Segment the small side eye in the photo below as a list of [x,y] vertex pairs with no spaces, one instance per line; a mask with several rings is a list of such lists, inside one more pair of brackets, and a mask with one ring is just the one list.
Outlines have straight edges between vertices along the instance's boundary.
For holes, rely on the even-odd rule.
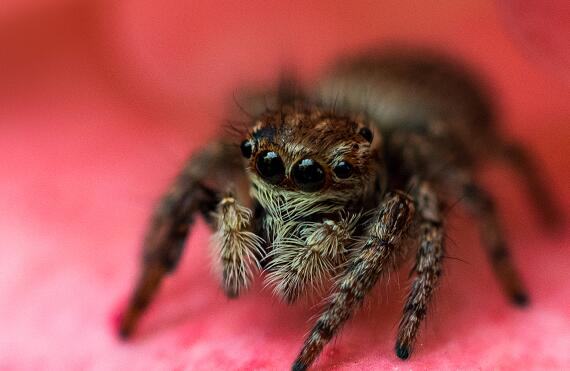
[[241,143],[240,147],[242,155],[246,158],[250,158],[252,154],[252,144],[250,140],[245,140]]
[[302,159],[293,166],[291,174],[296,185],[302,190],[308,192],[313,192],[321,189],[325,183],[325,172],[319,163],[311,159]]
[[373,134],[371,130],[367,127],[363,127],[359,130],[359,134],[365,138],[368,142],[372,142],[373,138]]
[[333,169],[334,172],[337,177],[341,179],[345,179],[351,176],[352,172],[352,167],[348,162],[342,161],[336,165]]
[[267,181],[272,184],[279,184],[284,179],[285,175],[285,168],[283,162],[280,157],[278,153],[271,151],[264,151],[257,156],[256,164],[257,170],[261,176]]

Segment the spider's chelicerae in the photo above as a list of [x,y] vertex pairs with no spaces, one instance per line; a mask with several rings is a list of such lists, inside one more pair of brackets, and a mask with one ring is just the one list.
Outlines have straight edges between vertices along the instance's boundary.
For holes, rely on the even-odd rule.
[[223,289],[229,297],[237,297],[248,288],[252,279],[262,271],[278,296],[287,302],[293,302],[311,289],[332,282],[326,306],[305,341],[293,366],[294,371],[307,369],[359,306],[380,278],[410,258],[414,259],[413,282],[405,303],[395,345],[396,356],[404,360],[410,356],[422,321],[441,276],[445,247],[445,220],[443,210],[458,199],[478,221],[485,250],[502,289],[514,305],[525,306],[528,301],[527,292],[512,261],[492,199],[474,180],[474,171],[486,159],[500,158],[514,167],[543,218],[549,223],[557,219],[559,213],[528,153],[517,144],[503,139],[494,126],[493,108],[475,81],[460,66],[439,57],[423,53],[369,53],[342,60],[321,81],[312,93],[301,93],[285,82],[263,105],[251,104],[252,118],[240,145],[224,139],[213,143],[191,158],[155,211],[145,240],[141,276],[120,325],[120,335],[128,338],[156,292],[163,277],[175,269],[196,214],[200,213],[215,231],[215,249]]

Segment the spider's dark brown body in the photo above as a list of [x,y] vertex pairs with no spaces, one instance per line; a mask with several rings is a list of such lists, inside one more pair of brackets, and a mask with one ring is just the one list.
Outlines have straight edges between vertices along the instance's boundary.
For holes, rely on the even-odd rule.
[[475,81],[455,64],[430,55],[392,52],[366,55],[341,61],[321,82],[312,94],[293,94],[292,89],[281,89],[275,96],[275,105],[255,111],[241,148],[224,140],[212,144],[191,159],[155,212],[145,243],[143,266],[141,276],[121,325],[121,335],[128,337],[156,291],[163,276],[175,269],[195,214],[199,211],[216,231],[215,245],[223,288],[229,297],[235,297],[246,289],[258,270],[264,270],[277,295],[289,302],[335,278],[328,304],[306,340],[293,368],[300,371],[309,367],[327,343],[361,303],[380,277],[406,259],[415,255],[413,282],[404,307],[395,348],[397,356],[405,360],[411,353],[418,330],[441,274],[444,252],[444,220],[440,210],[458,198],[479,221],[484,246],[503,290],[515,304],[524,305],[528,300],[527,293],[512,263],[491,198],[474,182],[473,173],[482,161],[493,157],[506,160],[518,170],[532,197],[547,222],[557,219],[557,210],[524,149],[499,137],[494,125],[493,108]]

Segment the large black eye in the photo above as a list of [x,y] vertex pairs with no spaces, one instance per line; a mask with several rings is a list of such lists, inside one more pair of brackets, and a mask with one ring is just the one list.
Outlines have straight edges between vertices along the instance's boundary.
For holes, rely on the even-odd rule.
[[264,179],[273,184],[277,184],[281,182],[284,178],[285,174],[285,170],[284,165],[278,153],[271,151],[264,151],[257,156],[256,166],[259,173]]
[[240,147],[242,154],[245,158],[250,158],[252,154],[252,146],[251,141],[247,140],[246,140],[241,143]]
[[367,127],[363,127],[359,130],[359,134],[365,138],[368,142],[372,142],[373,138],[373,134],[371,130]]
[[334,172],[338,178],[345,179],[349,177],[352,173],[352,167],[348,162],[342,161],[336,165],[333,169]]
[[322,167],[315,161],[311,159],[302,159],[294,165],[291,174],[294,181],[299,188],[304,191],[311,192],[316,191],[322,188],[325,182],[325,173]]

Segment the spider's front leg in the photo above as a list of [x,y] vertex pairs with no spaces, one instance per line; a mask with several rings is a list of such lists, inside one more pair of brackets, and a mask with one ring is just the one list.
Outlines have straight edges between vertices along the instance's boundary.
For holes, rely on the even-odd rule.
[[210,219],[210,213],[214,210],[218,200],[217,193],[189,175],[185,170],[176,180],[174,184],[168,192],[161,200],[151,220],[150,225],[143,244],[143,251],[142,268],[137,283],[126,310],[123,314],[119,327],[119,333],[121,337],[126,338],[130,337],[134,330],[139,319],[146,309],[155,295],[164,276],[174,271],[180,259],[189,230],[194,221],[195,212],[201,212],[206,218]]
[[402,359],[407,359],[412,351],[420,324],[427,312],[427,307],[439,280],[444,253],[444,236],[443,221],[440,214],[440,205],[435,191],[427,182],[421,182],[414,196],[416,202],[419,221],[420,245],[417,253],[415,265],[413,271],[416,275],[404,307],[403,315],[399,327],[395,350],[398,357]]
[[[174,271],[180,259],[189,230],[193,224],[196,213],[201,213],[210,226],[217,226],[222,247],[220,247],[222,270],[228,277],[224,277],[226,292],[233,295],[243,286],[239,282],[249,278],[248,274],[242,274],[239,270],[241,266],[240,257],[244,258],[243,249],[235,253],[236,240],[245,240],[253,250],[258,247],[259,239],[242,230],[248,227],[251,213],[245,208],[239,205],[234,197],[221,198],[217,185],[227,183],[228,176],[237,183],[243,174],[239,157],[234,153],[232,145],[221,143],[215,143],[193,157],[186,165],[169,190],[163,197],[153,215],[143,245],[143,257],[141,271],[135,288],[119,325],[119,335],[125,339],[131,336],[139,319],[146,309],[155,295],[164,276]],[[245,253],[245,258],[249,259],[250,255]],[[240,274],[235,275],[236,269]]]
[[346,271],[340,279],[336,291],[332,296],[327,308],[317,321],[305,342],[301,351],[293,365],[293,370],[304,370],[308,368],[321,352],[324,347],[348,319],[356,308],[361,304],[365,296],[372,288],[382,273],[393,267],[393,261],[402,238],[414,219],[414,204],[410,197],[402,192],[395,192],[386,196],[378,212],[371,220],[366,237],[358,248],[355,256],[349,264]]

